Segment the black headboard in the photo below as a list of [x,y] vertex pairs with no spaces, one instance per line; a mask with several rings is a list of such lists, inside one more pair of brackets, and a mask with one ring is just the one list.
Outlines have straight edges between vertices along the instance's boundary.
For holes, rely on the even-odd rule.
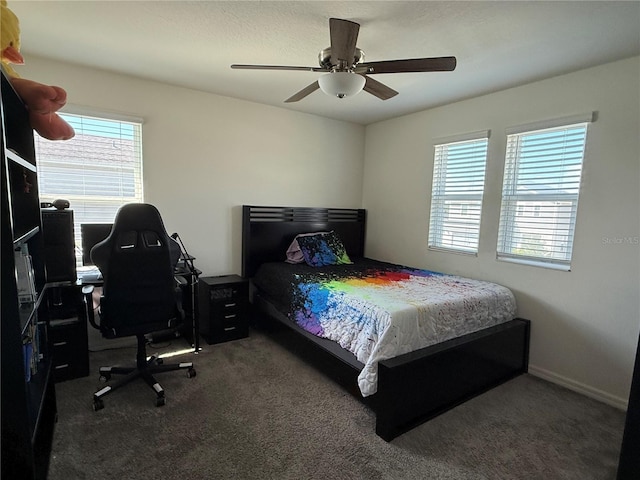
[[264,206],[245,206],[243,207],[242,250],[242,275],[248,278],[252,277],[261,264],[267,262],[284,261],[286,257],[286,250],[297,234],[321,231],[335,231],[343,241],[348,255],[353,258],[364,257],[365,225],[366,217],[364,209],[322,208]]

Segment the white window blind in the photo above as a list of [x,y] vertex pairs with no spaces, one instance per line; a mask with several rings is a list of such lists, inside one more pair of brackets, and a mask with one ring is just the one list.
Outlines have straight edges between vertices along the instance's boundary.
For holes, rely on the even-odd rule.
[[569,270],[572,256],[572,250],[588,121],[507,135],[507,144],[497,254],[499,259]]
[[81,223],[112,223],[121,204],[143,202],[142,171],[142,122],[115,120],[84,115],[61,114],[64,119],[73,126],[76,134],[73,139],[66,141],[49,141],[36,135],[37,166],[40,198],[44,202],[62,198],[68,200],[74,215],[76,250],[79,256]]
[[434,167],[428,245],[430,249],[442,249],[465,253],[475,254],[478,250],[479,235],[489,132],[485,131],[469,135],[464,139],[435,145]]

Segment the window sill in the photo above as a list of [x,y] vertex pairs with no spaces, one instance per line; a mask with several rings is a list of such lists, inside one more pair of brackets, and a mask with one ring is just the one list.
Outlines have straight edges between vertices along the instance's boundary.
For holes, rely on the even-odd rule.
[[428,250],[431,251],[446,253],[459,254],[461,255],[477,257],[478,253],[475,251],[469,251],[443,247],[438,247],[428,246]]
[[567,272],[572,271],[570,265],[557,263],[547,262],[538,260],[519,258],[512,257],[508,257],[497,255],[496,260],[501,261],[543,268],[560,271],[565,271]]

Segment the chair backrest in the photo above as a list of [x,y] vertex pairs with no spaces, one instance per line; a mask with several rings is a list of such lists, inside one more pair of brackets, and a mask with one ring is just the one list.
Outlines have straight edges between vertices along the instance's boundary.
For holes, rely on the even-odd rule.
[[103,295],[100,305],[100,329],[106,337],[117,337],[142,334],[174,327],[182,320],[178,306],[174,269],[180,254],[180,248],[177,242],[167,234],[159,212],[152,204],[128,204],[121,207],[116,216],[110,235],[91,249],[91,258],[101,271],[103,278]]

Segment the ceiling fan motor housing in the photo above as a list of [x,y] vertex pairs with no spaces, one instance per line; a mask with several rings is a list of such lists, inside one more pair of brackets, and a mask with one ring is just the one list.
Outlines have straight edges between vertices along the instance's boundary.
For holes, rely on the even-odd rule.
[[322,50],[321,50],[318,56],[319,64],[322,68],[329,70],[337,69],[339,71],[350,70],[354,68],[357,64],[364,61],[365,55],[363,51],[359,48],[355,48],[354,55],[353,63],[349,65],[340,66],[337,62],[333,64],[331,54],[331,49],[332,48],[328,47]]

